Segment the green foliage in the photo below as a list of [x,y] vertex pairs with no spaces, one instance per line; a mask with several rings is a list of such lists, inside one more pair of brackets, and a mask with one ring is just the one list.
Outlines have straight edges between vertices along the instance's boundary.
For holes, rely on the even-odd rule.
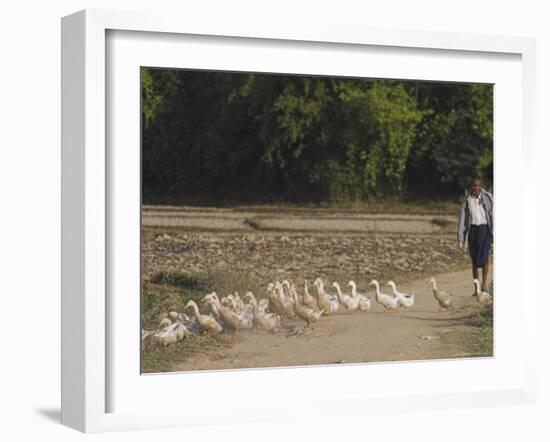
[[490,85],[414,82],[317,77],[151,69],[142,68],[142,154],[144,199],[166,194],[187,203],[232,200],[244,202],[290,201],[301,202],[361,202],[380,195],[392,196],[415,195],[421,197],[458,196],[472,173],[476,172],[492,181],[493,91]]
[[353,142],[363,135],[364,141],[357,155],[347,155],[363,168],[362,178],[365,197],[374,194],[395,194],[401,192],[401,184],[410,150],[414,138],[416,126],[421,118],[422,114],[416,107],[415,99],[408,94],[402,84],[384,81],[376,81],[365,92],[356,88],[348,90],[341,94],[342,101],[350,108],[349,119],[354,119],[353,131],[348,137],[351,141],[347,147],[348,153],[356,150],[358,145]]
[[163,97],[155,92],[153,78],[149,69],[141,69],[141,92],[142,116],[145,127],[147,127],[152,120],[154,120],[161,106]]
[[450,186],[457,189],[466,187],[471,176],[476,172],[482,176],[486,184],[491,185],[492,181],[493,147],[493,86],[476,84],[450,84],[426,83],[419,86],[420,106],[424,113],[424,117],[419,125],[415,143],[416,149],[412,154],[410,160],[411,168],[418,174],[417,178],[429,187],[440,186]]

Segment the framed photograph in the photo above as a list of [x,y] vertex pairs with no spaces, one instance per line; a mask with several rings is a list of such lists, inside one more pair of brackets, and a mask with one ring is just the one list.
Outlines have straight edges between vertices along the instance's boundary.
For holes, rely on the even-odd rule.
[[452,408],[533,402],[535,393],[534,348],[536,290],[528,272],[535,255],[535,191],[516,184],[530,175],[534,159],[534,40],[521,38],[364,29],[320,24],[297,27],[264,23],[215,23],[205,20],[89,10],[62,18],[62,423],[85,432],[209,424],[338,415],[363,415],[373,411]]

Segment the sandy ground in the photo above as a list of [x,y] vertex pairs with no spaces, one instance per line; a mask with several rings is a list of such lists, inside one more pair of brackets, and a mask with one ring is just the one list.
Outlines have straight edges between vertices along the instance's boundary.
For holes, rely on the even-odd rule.
[[[433,359],[468,357],[468,339],[472,339],[475,329],[467,323],[467,318],[482,308],[471,295],[473,291],[470,270],[464,270],[438,275],[438,286],[453,295],[453,308],[448,311],[440,311],[430,289],[427,279],[416,280],[398,287],[400,291],[415,293],[415,307],[397,312],[384,312],[382,306],[375,304],[369,313],[343,313],[327,317],[309,327],[304,327],[304,323],[296,320],[287,322],[283,331],[276,334],[255,331],[239,332],[234,337],[235,343],[229,349],[203,353],[183,361],[174,361],[171,371],[205,370],[259,367],[292,366],[343,363]],[[369,296],[373,296],[373,291],[369,289]],[[360,291],[364,291],[366,287],[359,287]],[[387,287],[381,291],[390,291]]]

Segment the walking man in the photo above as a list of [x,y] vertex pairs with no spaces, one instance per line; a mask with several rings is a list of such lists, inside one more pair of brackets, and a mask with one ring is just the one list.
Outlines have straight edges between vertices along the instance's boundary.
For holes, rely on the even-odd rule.
[[489,267],[489,252],[493,239],[493,195],[481,187],[481,178],[475,175],[470,182],[471,188],[470,194],[466,197],[461,207],[459,215],[457,231],[457,236],[459,247],[465,250],[467,248],[471,257],[473,278],[478,279],[478,269],[482,267],[482,291],[487,291],[487,279]]

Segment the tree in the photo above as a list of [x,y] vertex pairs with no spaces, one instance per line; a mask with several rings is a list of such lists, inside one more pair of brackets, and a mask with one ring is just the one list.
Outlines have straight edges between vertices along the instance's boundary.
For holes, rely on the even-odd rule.
[[419,105],[424,114],[418,129],[413,151],[409,160],[410,181],[420,189],[436,189],[441,192],[456,194],[467,185],[470,178],[475,172],[492,181],[493,135],[493,90],[492,85],[472,84],[420,83]]
[[255,201],[362,201],[379,196],[458,196],[465,183],[474,171],[492,179],[492,85],[336,78],[309,76],[232,73],[209,71],[150,69],[142,68],[142,166],[144,199],[166,197],[186,202]]

